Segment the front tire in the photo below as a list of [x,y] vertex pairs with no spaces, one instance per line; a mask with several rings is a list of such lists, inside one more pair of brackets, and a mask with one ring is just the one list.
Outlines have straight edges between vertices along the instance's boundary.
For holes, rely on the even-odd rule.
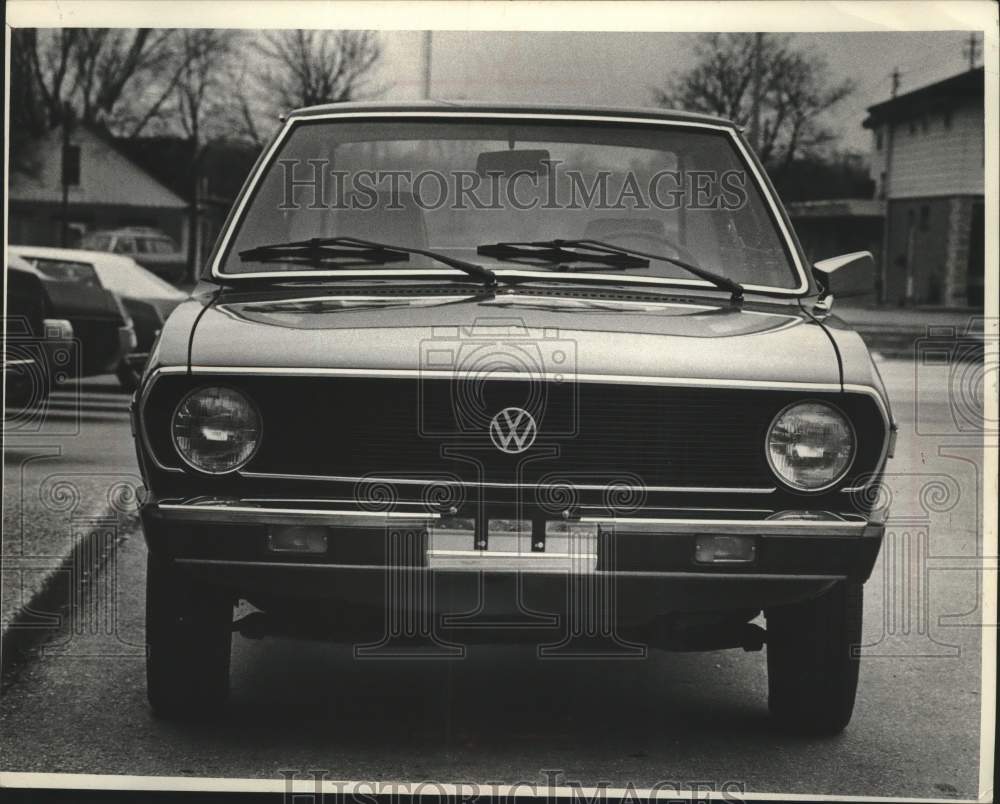
[[861,637],[863,598],[861,582],[841,581],[818,598],[791,605],[766,610],[769,707],[772,716],[783,729],[799,734],[834,735],[843,730],[852,717],[859,673],[859,659],[856,654]]
[[189,719],[206,716],[220,709],[228,696],[232,630],[233,598],[223,592],[194,584],[167,562],[150,554],[147,561],[146,656],[147,696],[155,716],[167,719]]

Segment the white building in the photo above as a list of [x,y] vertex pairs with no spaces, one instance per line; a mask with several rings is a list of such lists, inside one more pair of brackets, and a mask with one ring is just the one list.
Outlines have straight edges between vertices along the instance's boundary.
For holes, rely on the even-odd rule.
[[872,131],[873,146],[871,166],[877,197],[887,202],[880,283],[882,300],[891,304],[965,306],[983,305],[984,263],[984,71],[979,67],[869,107],[864,126]]

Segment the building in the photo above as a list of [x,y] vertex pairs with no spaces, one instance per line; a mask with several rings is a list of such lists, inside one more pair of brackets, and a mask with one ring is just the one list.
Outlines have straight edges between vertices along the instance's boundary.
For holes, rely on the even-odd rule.
[[979,67],[869,107],[863,126],[872,131],[873,148],[871,167],[877,198],[885,200],[886,209],[881,266],[881,301],[895,305],[983,306],[984,269],[984,69]]
[[[205,261],[224,223],[230,207],[258,155],[259,148],[241,143],[213,142],[203,147],[195,161],[191,142],[177,137],[115,138],[87,126],[75,126],[69,138],[72,167],[69,171],[65,202],[67,229],[66,245],[73,248],[86,232],[130,226],[152,227],[170,235],[189,258],[189,266],[199,266]],[[11,244],[61,246],[63,235],[63,132],[57,128],[41,139],[32,152],[33,170],[12,173],[9,200],[10,220],[8,240]]]
[[241,142],[213,141],[201,146],[195,159],[193,142],[178,137],[161,136],[136,138],[116,138],[115,145],[152,176],[188,202],[188,226],[194,234],[191,244],[191,260],[194,265],[202,265],[207,258],[224,224],[230,208],[261,151],[258,147]]
[[[186,250],[188,245],[187,201],[154,177],[121,151],[112,141],[101,133],[86,126],[76,126],[68,139],[76,169],[68,171],[65,201],[65,217],[68,237],[65,245],[73,247],[87,231],[128,226],[147,226],[160,229],[172,237]],[[64,212],[62,147],[64,137],[60,128],[51,131],[38,142],[32,153],[34,167],[31,172],[12,171],[10,178],[8,240],[11,244],[62,246]]]
[[[885,202],[879,199],[863,198],[843,198],[787,202],[786,208],[808,259],[812,263],[831,257],[857,251],[870,251],[878,264],[881,256],[885,208]],[[853,299],[855,303],[875,303],[880,295],[879,276],[873,276],[870,297]]]

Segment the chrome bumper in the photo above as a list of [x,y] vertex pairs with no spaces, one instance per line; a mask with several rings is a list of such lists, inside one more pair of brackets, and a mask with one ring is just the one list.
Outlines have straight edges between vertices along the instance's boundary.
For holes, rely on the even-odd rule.
[[[381,527],[427,527],[445,522],[454,515],[423,510],[405,511],[368,511],[346,507],[310,506],[304,503],[320,501],[274,500],[254,500],[204,497],[187,500],[162,500],[152,504],[164,518],[179,521],[196,521],[226,524],[310,524],[334,528]],[[567,521],[583,525],[595,525],[604,529],[638,533],[682,534],[703,533],[726,535],[760,535],[763,531],[778,536],[804,536],[817,535],[861,536],[870,523],[863,516],[825,512],[803,512],[802,517],[795,517],[793,512],[764,512],[766,516],[733,518],[641,517],[581,516]]]
[[183,502],[161,502],[157,504],[157,511],[168,519],[176,521],[194,521],[227,524],[285,525],[317,525],[335,528],[414,528],[425,527],[440,520],[440,514],[433,513],[374,512],[342,509],[297,507],[290,500],[288,505],[265,505],[253,501],[212,499]]
[[[142,506],[142,516],[151,549],[162,549],[182,563],[233,562],[263,566],[305,560],[321,566],[405,566],[432,570],[587,574],[606,571],[622,574],[714,573],[751,571],[774,576],[868,577],[881,540],[884,526],[858,515],[817,512],[671,512],[679,515],[611,517],[596,512],[572,518],[522,512],[520,520],[488,519],[477,531],[469,514],[435,512],[418,502],[396,503],[413,510],[369,511],[352,505],[349,501],[202,498],[146,500]],[[301,556],[269,547],[274,527],[311,526],[324,529],[327,549]],[[702,536],[751,538],[750,557],[738,560],[715,559],[708,563],[697,557],[697,544]]]

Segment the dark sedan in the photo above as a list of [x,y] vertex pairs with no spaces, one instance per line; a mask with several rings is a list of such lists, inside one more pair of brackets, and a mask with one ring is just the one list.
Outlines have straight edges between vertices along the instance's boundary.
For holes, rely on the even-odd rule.
[[[44,279],[33,266],[15,255],[8,255],[6,270],[6,309],[4,319],[3,361],[4,383],[4,409],[33,412],[44,402],[57,378],[72,374],[77,355],[74,346],[72,324],[67,320],[53,317]],[[4,426],[9,426],[12,419],[7,415]]]
[[19,257],[31,266],[42,281],[51,316],[70,321],[77,348],[75,373],[82,377],[114,372],[124,357],[135,349],[136,337],[131,318],[119,298],[104,286],[93,264],[75,250],[28,246],[9,246],[8,259]]

